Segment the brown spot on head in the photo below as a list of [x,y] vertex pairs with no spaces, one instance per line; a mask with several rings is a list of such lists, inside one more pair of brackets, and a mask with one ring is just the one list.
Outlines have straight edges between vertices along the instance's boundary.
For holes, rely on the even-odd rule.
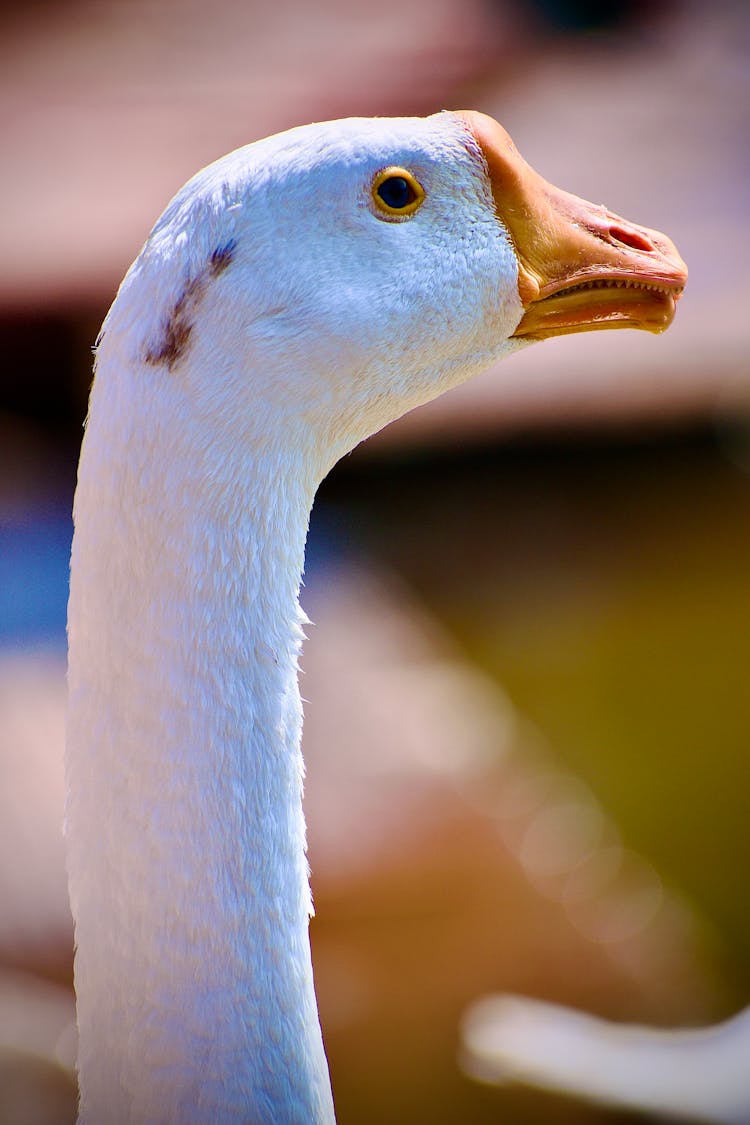
[[176,305],[167,323],[162,337],[157,347],[149,349],[146,355],[146,362],[154,366],[166,364],[170,372],[186,350],[193,328],[193,324],[184,313],[184,309],[180,310],[181,301]]
[[192,315],[200,299],[205,283],[202,276],[189,281],[173,307],[167,319],[162,336],[157,345],[149,349],[146,355],[146,362],[154,366],[166,364],[170,372],[186,351],[193,328]]
[[183,290],[166,319],[162,335],[156,344],[148,349],[145,358],[148,365],[157,366],[163,364],[171,371],[186,352],[195,323],[195,315],[206,290],[209,281],[221,275],[232,262],[236,246],[236,240],[232,239],[213,251],[207,263],[199,274],[195,277],[188,279]]
[[235,239],[230,239],[227,243],[216,248],[213,252],[209,261],[208,271],[211,278],[217,277],[226,270],[233,260],[237,243]]

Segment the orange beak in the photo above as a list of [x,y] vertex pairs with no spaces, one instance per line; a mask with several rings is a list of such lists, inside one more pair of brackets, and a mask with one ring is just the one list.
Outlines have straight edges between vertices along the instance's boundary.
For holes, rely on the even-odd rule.
[[663,234],[631,223],[601,207],[551,186],[523,160],[506,131],[493,118],[471,110],[459,114],[478,144],[488,168],[496,209],[514,244],[519,266],[518,288],[525,312],[514,334],[515,338],[540,339],[562,334],[608,328],[633,327],[659,333],[671,325],[676,305],[687,279],[687,270],[672,241]]

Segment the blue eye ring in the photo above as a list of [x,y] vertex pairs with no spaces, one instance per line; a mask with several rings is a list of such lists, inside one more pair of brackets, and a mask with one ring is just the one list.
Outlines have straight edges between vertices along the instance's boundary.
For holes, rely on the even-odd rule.
[[378,172],[372,181],[371,190],[372,198],[380,217],[395,220],[411,216],[422,204],[426,195],[424,188],[409,170],[398,166],[389,166]]

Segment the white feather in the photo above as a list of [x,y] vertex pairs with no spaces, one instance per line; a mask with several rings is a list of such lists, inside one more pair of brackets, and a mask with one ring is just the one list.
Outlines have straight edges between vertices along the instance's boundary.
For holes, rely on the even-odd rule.
[[[125,279],[103,328],[77,487],[69,620],[70,657],[66,827],[71,898],[76,927],[81,1123],[309,1123],[333,1121],[333,1107],[314,994],[308,935],[311,905],[305,856],[297,662],[302,635],[298,595],[309,512],[317,485],[334,462],[367,435],[480,370],[513,346],[507,341],[521,317],[515,254],[495,211],[482,157],[461,119],[447,112],[427,119],[351,120],[302,128],[239,150],[199,173],[171,202]],[[386,165],[406,165],[426,188],[426,202],[409,222],[385,222],[372,208],[369,184]]]

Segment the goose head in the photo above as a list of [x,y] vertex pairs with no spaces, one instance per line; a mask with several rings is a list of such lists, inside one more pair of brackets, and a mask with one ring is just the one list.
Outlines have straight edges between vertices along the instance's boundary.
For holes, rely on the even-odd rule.
[[172,200],[128,275],[106,325],[102,350],[111,336],[127,339],[132,359],[183,387],[199,417],[217,419],[254,442],[292,440],[309,448],[322,472],[358,442],[408,410],[435,397],[522,345],[558,334],[630,326],[661,332],[669,324],[687,275],[670,239],[552,187],[527,165],[500,124],[480,113],[442,112],[426,118],[344,120],[301,127],[235,151],[197,174]]

